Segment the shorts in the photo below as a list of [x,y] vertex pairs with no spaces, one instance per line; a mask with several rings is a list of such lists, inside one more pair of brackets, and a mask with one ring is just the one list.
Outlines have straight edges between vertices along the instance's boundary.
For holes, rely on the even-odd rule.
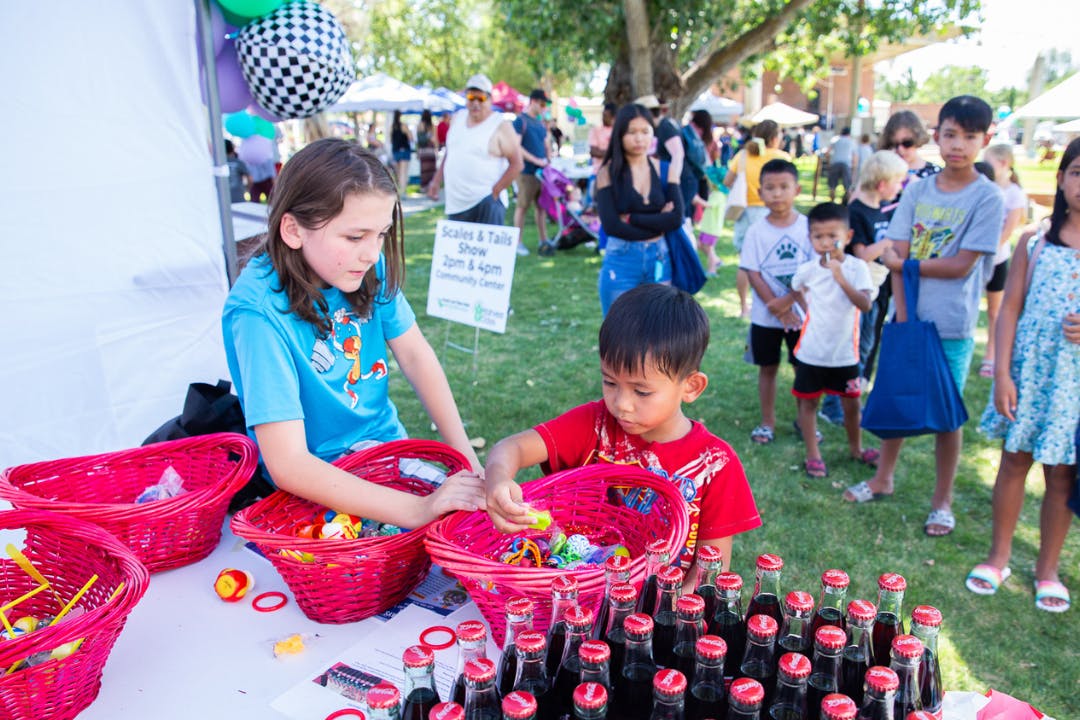
[[973,338],[961,338],[959,339],[942,339],[942,344],[948,366],[960,394],[963,394],[973,355],[975,342]]
[[1000,263],[995,265],[993,271],[992,275],[985,287],[987,292],[1000,292],[1004,291],[1005,287],[1008,269],[1008,260],[1005,260]]
[[719,237],[704,232],[701,232],[698,237],[698,244],[703,247],[716,246]]
[[518,186],[517,204],[519,209],[527,209],[536,203],[541,191],[541,183],[538,177],[534,175],[526,173],[522,173],[517,180]]
[[745,358],[747,362],[759,366],[771,366],[780,364],[782,344],[786,344],[788,351],[788,361],[793,365],[798,365],[794,355],[794,349],[798,342],[801,330],[787,330],[751,324],[749,332],[747,350]]
[[827,179],[829,190],[835,190],[838,185],[842,184],[847,189],[851,189],[851,166],[845,163],[834,162],[829,164],[827,172]]
[[797,398],[816,399],[824,393],[851,398],[858,398],[861,394],[858,364],[839,367],[825,367],[810,365],[800,362],[795,366],[795,376],[792,393]]
[[408,162],[411,158],[411,150],[407,149],[399,150],[393,151],[393,159],[398,162]]
[[505,220],[505,208],[500,200],[489,194],[473,207],[457,213],[449,213],[447,217],[451,220],[494,225],[503,225]]
[[739,219],[735,221],[733,232],[733,243],[737,252],[741,251],[746,232],[753,223],[769,214],[768,208],[764,206],[747,206]]

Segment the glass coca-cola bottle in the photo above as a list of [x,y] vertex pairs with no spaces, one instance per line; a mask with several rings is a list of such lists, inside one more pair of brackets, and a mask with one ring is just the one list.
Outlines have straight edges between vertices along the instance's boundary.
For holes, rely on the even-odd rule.
[[821,578],[821,589],[817,609],[815,613],[811,634],[815,633],[818,628],[824,625],[832,625],[845,630],[844,614],[846,594],[850,581],[848,574],[842,570],[836,569],[830,569],[823,572]]
[[702,598],[705,603],[704,616],[707,624],[711,624],[716,613],[718,601],[718,592],[716,580],[722,569],[723,556],[721,551],[714,546],[698,544],[696,553],[697,579],[694,593]]
[[368,690],[365,700],[368,708],[367,717],[371,720],[400,720],[400,705],[401,697],[398,688],[391,684],[383,681]]
[[646,548],[646,564],[645,577],[638,599],[637,612],[651,613],[655,606],[658,592],[658,581],[657,576],[660,569],[670,563],[670,555],[669,542],[664,539],[657,539],[649,543]]
[[825,696],[822,700],[819,708],[821,720],[855,720],[858,712],[858,707],[854,701],[846,695],[839,693],[835,693]]
[[486,658],[487,628],[480,620],[468,620],[458,624],[456,631],[459,653],[457,669],[451,700],[463,706],[465,705],[466,686],[464,674],[464,669],[467,662],[476,659]]
[[402,714],[403,720],[425,720],[434,706],[440,702],[434,681],[434,653],[429,647],[422,645],[408,647],[403,653],[402,659],[404,672],[404,691],[405,699]]
[[501,703],[503,720],[538,720],[537,711],[538,707],[536,699],[529,693],[525,691],[512,691],[503,697]]
[[937,645],[943,615],[937,608],[927,605],[919,605],[912,612],[911,633],[924,644],[924,652],[919,675],[919,679],[923,709],[935,715],[940,715],[943,691]]
[[593,639],[604,639],[604,633],[608,625],[608,618],[610,611],[610,599],[611,589],[614,585],[628,583],[630,579],[631,565],[631,558],[621,555],[613,555],[605,560],[604,564],[605,576],[605,589],[602,601],[597,611],[592,634]]
[[828,695],[839,693],[842,681],[842,653],[846,643],[846,633],[835,625],[822,625],[815,634],[815,646],[811,673],[808,683],[807,716],[809,720],[819,720],[822,700]]
[[748,617],[760,614],[769,615],[775,620],[778,626],[782,623],[783,617],[781,605],[781,575],[784,561],[776,554],[763,554],[757,557],[755,585],[752,597],[746,613]]
[[923,643],[916,636],[906,634],[897,636],[892,640],[890,666],[897,675],[899,684],[895,698],[895,717],[904,718],[910,713],[922,709],[921,691],[919,683],[919,672],[924,651]]
[[703,635],[705,630],[703,622],[705,603],[701,597],[695,594],[688,594],[678,598],[676,602],[677,622],[673,648],[674,667],[684,674],[688,679],[692,678],[696,660],[696,642]]
[[529,693],[537,702],[539,715],[544,720],[551,720],[558,716],[556,704],[551,689],[551,682],[546,671],[546,639],[542,633],[534,631],[527,631],[518,635],[516,646],[518,657],[517,671],[513,683],[513,689]]
[[752,678],[761,683],[765,693],[765,707],[771,706],[775,691],[777,659],[775,649],[775,643],[778,627],[776,620],[769,615],[759,614],[748,617],[747,626],[747,635],[746,644],[739,670],[739,676]]
[[446,701],[435,705],[430,711],[427,720],[463,720],[464,716],[464,709],[460,704],[450,701]]
[[653,709],[649,720],[684,720],[685,714],[685,694],[687,687],[687,680],[683,673],[670,667],[656,673],[653,680]]
[[857,716],[857,720],[895,720],[894,700],[899,681],[895,672],[888,667],[880,666],[873,666],[866,672],[864,698]]
[[604,686],[609,692],[612,688],[610,670],[611,651],[607,643],[601,640],[589,640],[582,643],[579,650],[580,668],[579,684],[584,683],[598,683]]
[[879,577],[877,612],[873,628],[873,647],[875,664],[885,666],[889,665],[892,639],[905,632],[903,620],[902,608],[906,582],[903,576],[895,573],[885,573]]
[[606,720],[608,713],[609,692],[602,684],[588,682],[579,684],[574,693],[574,717],[578,720]]
[[697,640],[695,648],[696,664],[690,683],[690,688],[686,698],[686,712],[688,718],[700,720],[707,718],[722,720],[726,717],[728,709],[727,696],[724,678],[724,661],[728,651],[727,643],[720,637],[713,635],[704,635]]
[[603,634],[602,638],[609,646],[611,653],[610,671],[613,678],[621,677],[625,648],[625,639],[624,624],[625,618],[634,613],[638,594],[636,588],[628,583],[618,583],[611,587],[609,595],[609,610],[607,626]]
[[857,599],[850,602],[847,607],[847,639],[842,655],[842,677],[841,692],[849,696],[861,707],[864,697],[864,680],[866,673],[874,664],[872,641],[872,629],[876,613],[876,606],[868,600]]
[[466,692],[464,707],[465,720],[499,720],[502,714],[500,701],[495,683],[496,667],[494,662],[486,658],[477,658],[466,661],[463,673],[465,678]]
[[657,573],[658,593],[656,604],[651,613],[654,621],[653,653],[657,665],[661,667],[674,667],[674,639],[677,620],[676,602],[681,592],[684,576],[682,569],[676,566],[665,566]]
[[505,605],[506,629],[504,643],[497,674],[497,687],[502,697],[512,691],[516,675],[517,659],[515,640],[518,634],[533,630],[534,603],[526,597],[511,597]]
[[806,656],[799,653],[785,653],[780,659],[778,666],[776,697],[769,709],[769,717],[773,720],[806,720],[807,689],[807,681],[811,673],[811,661]]
[[764,701],[764,689],[758,681],[752,678],[745,677],[734,680],[731,684],[729,690],[729,701],[728,720],[760,720],[762,705]]
[[651,617],[643,613],[635,613],[627,617],[624,622],[624,629],[626,638],[624,664],[621,676],[613,680],[615,687],[615,716],[621,718],[639,718],[643,708],[650,708],[652,703],[652,680],[657,670],[652,651],[652,646],[654,623]]
[[592,628],[594,615],[592,609],[575,606],[568,609],[563,616],[566,627],[566,639],[561,660],[553,684],[555,703],[559,716],[569,716],[573,709],[573,691],[580,682],[581,664],[579,651],[581,646],[589,637]]
[[565,643],[566,628],[563,620],[563,616],[566,610],[577,605],[579,586],[577,580],[569,575],[562,575],[555,578],[552,582],[551,590],[552,596],[552,606],[551,621],[546,636],[548,650],[547,669],[549,677],[554,677],[558,669]]
[[718,575],[717,584],[719,593],[717,610],[708,630],[709,634],[717,635],[724,639],[728,648],[724,671],[726,679],[737,675],[746,641],[746,630],[741,601],[742,578],[736,573],[726,572]]
[[813,614],[814,602],[811,594],[803,591],[792,591],[787,594],[784,601],[784,616],[777,642],[778,648],[784,652],[791,652],[809,655],[812,649],[812,642],[811,629]]

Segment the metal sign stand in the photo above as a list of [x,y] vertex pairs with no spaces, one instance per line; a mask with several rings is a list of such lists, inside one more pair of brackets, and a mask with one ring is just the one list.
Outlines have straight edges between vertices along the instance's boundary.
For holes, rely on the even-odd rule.
[[444,348],[448,347],[472,355],[472,368],[474,379],[478,373],[479,339],[480,327],[474,327],[474,342],[472,348],[454,342],[450,340],[450,334],[451,328],[455,323],[452,321],[446,320],[446,330],[444,338]]

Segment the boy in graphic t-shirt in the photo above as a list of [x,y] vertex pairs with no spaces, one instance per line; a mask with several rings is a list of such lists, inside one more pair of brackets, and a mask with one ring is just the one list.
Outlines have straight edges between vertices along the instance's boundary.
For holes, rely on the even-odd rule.
[[752,290],[751,323],[748,346],[748,360],[758,367],[758,388],[762,422],[751,431],[751,440],[758,444],[766,444],[774,440],[776,387],[782,345],[787,344],[789,362],[795,363],[793,352],[798,339],[803,316],[798,294],[791,291],[791,280],[799,266],[810,259],[811,252],[806,217],[794,209],[794,201],[800,191],[796,166],[788,160],[774,159],[765,163],[761,169],[759,195],[769,210],[768,215],[752,224],[747,231],[740,254],[740,268],[748,273]]

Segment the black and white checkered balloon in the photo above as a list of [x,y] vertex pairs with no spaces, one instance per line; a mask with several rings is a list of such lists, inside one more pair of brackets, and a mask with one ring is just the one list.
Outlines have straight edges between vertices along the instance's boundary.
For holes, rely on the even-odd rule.
[[235,42],[244,77],[259,105],[282,119],[308,118],[337,101],[355,79],[355,71],[348,40],[343,29],[333,14],[314,2],[291,2],[243,27]]

